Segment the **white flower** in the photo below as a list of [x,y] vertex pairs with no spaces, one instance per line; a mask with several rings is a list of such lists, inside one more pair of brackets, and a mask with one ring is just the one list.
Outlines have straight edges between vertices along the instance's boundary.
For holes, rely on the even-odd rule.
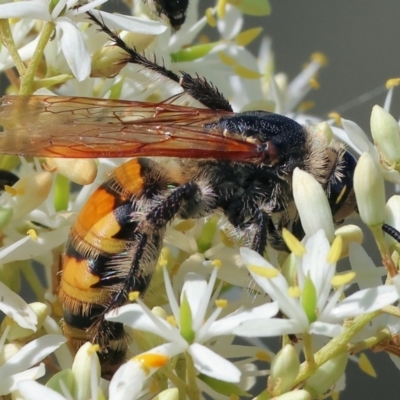
[[43,363],[36,367],[32,367],[60,347],[66,340],[62,335],[46,335],[34,340],[23,347],[19,351],[0,366],[0,374],[1,378],[0,383],[0,395],[5,395],[14,391],[17,389],[17,383],[23,380],[29,379],[29,380],[41,378],[45,373],[45,369]]
[[78,81],[82,81],[90,75],[91,67],[91,58],[83,39],[80,30],[77,26],[78,16],[87,12],[91,11],[101,18],[111,29],[129,29],[130,31],[143,32],[150,34],[159,34],[165,31],[166,27],[158,22],[152,21],[145,21],[138,18],[113,14],[94,10],[94,8],[106,2],[108,0],[95,0],[81,6],[74,8],[78,4],[78,0],[60,0],[54,7],[54,3],[46,0],[33,0],[29,1],[24,1],[8,3],[0,5],[0,14],[2,18],[32,18],[44,21],[53,22],[62,33],[60,41],[60,45],[66,61],[72,72]]
[[277,307],[275,303],[271,303],[248,310],[241,310],[217,320],[222,311],[222,306],[217,306],[207,319],[206,314],[217,274],[216,267],[207,283],[203,276],[193,273],[187,275],[182,289],[180,307],[175,297],[168,275],[164,267],[164,276],[169,303],[177,326],[173,326],[163,319],[155,315],[138,299],[138,304],[127,305],[118,309],[118,313],[112,312],[105,317],[110,321],[123,323],[135,329],[153,333],[169,342],[150,351],[161,351],[171,357],[186,351],[191,355],[195,367],[198,372],[216,379],[229,382],[239,382],[241,374],[239,369],[234,364],[212,351],[213,346],[204,344],[221,335],[231,335],[234,329],[242,322],[257,319],[262,317],[267,319],[277,313]]
[[333,337],[339,334],[343,329],[341,323],[345,318],[349,318],[377,310],[396,301],[398,296],[395,286],[382,285],[359,291],[340,301],[340,298],[345,288],[346,280],[341,281],[333,294],[331,281],[335,274],[336,261],[330,261],[330,246],[324,232],[320,230],[308,239],[305,245],[305,253],[302,259],[298,258],[297,272],[298,288],[291,288],[283,275],[263,258],[252,250],[245,248],[240,249],[242,257],[256,283],[275,301],[279,304],[279,309],[288,319],[272,319],[242,324],[239,328],[235,329],[236,334],[250,336],[274,336],[279,335],[308,333]]

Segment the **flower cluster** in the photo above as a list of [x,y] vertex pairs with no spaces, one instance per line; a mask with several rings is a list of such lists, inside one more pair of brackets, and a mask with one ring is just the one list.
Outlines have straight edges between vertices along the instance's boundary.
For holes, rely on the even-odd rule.
[[[322,54],[314,54],[305,69],[290,83],[274,70],[270,39],[262,39],[258,58],[245,47],[261,34],[262,28],[242,29],[246,13],[264,18],[271,12],[268,0],[217,1],[215,7],[202,11],[200,1],[192,0],[186,12],[186,21],[178,31],[168,26],[168,12],[150,8],[158,1],[125,2],[124,15],[98,10],[108,0],[30,0],[0,2],[0,71],[9,81],[8,94],[33,95],[43,94],[154,102],[174,97],[187,106],[186,96],[178,96],[182,86],[166,83],[146,69],[127,63],[126,56],[87,18],[87,11],[111,29],[128,45],[163,62],[167,69],[207,77],[229,100],[235,112],[253,110],[276,111],[307,125],[307,134],[326,146],[340,140],[359,158],[354,172],[354,193],[360,218],[372,232],[384,266],[375,266],[363,246],[363,229],[354,225],[336,226],[327,192],[318,177],[296,167],[290,182],[298,219],[305,234],[295,236],[285,227],[281,232],[286,252],[268,248],[263,257],[247,247],[223,215],[213,215],[198,221],[176,219],[168,226],[160,256],[147,293],[129,293],[129,303],[107,313],[105,319],[111,323],[122,323],[130,340],[127,358],[108,382],[102,376],[98,344],[86,342],[72,355],[60,324],[62,310],[57,297],[58,279],[65,244],[72,225],[90,195],[122,160],[32,159],[8,155],[0,155],[1,192],[0,197],[0,310],[4,315],[0,330],[0,396],[11,395],[26,399],[232,399],[254,396],[258,399],[316,399],[345,390],[345,373],[348,360],[356,361],[367,374],[375,373],[363,350],[385,350],[400,369],[400,311],[396,306],[400,293],[398,266],[400,257],[400,202],[398,194],[385,201],[384,181],[400,184],[400,125],[389,112],[391,99],[399,80],[387,81],[388,93],[384,106],[374,106],[371,116],[372,142],[356,123],[344,119],[323,121],[304,113],[303,97],[317,85],[317,71],[327,63]],[[282,337],[282,349],[275,354],[261,338]],[[349,267],[344,273],[336,270],[340,259],[347,259]],[[27,286],[37,300],[29,304],[23,299]],[[9,116],[3,115],[0,103],[0,125],[9,124]],[[210,28],[218,39],[212,42],[203,29]],[[338,171],[339,181],[346,171]]]

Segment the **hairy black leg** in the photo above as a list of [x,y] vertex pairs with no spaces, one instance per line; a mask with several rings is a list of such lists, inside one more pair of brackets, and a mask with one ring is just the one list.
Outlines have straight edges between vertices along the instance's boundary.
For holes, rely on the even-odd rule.
[[162,241],[163,230],[166,226],[174,217],[183,213],[185,218],[190,218],[190,215],[186,215],[190,210],[194,209],[196,205],[202,201],[201,190],[198,184],[194,182],[188,182],[178,188],[147,214],[142,222],[138,226],[137,231],[139,238],[134,251],[134,255],[127,275],[123,285],[113,297],[108,305],[104,310],[103,315],[115,308],[123,304],[132,290],[137,290],[138,288],[138,272],[141,268],[143,257],[148,247],[152,245],[152,237],[156,232]]

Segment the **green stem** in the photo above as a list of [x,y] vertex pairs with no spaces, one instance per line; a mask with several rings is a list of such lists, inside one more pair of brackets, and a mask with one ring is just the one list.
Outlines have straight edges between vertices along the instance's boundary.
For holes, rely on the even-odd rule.
[[200,393],[197,385],[196,376],[196,370],[194,366],[193,361],[189,353],[185,352],[186,367],[187,373],[187,377],[188,395],[189,399],[194,400],[200,400]]
[[24,95],[31,95],[34,91],[34,80],[37,69],[42,57],[45,48],[54,30],[55,26],[53,22],[46,22],[41,33],[38,43],[37,47],[31,60],[27,70],[21,77],[21,85],[19,94]]
[[375,239],[382,258],[383,263],[387,270],[390,277],[396,276],[398,272],[392,260],[391,255],[387,246],[385,242],[383,233],[382,228],[382,224],[377,226],[370,226],[371,231]]
[[184,381],[183,381],[176,375],[171,371],[166,368],[162,370],[162,371],[169,380],[175,385],[178,390],[179,396],[179,400],[185,400],[186,398],[186,385]]
[[8,19],[2,19],[0,22],[0,30],[2,41],[8,50],[12,58],[20,76],[25,75],[26,67],[22,61],[19,54],[14,41]]
[[348,350],[349,344],[352,338],[366,325],[373,319],[381,314],[381,310],[364,314],[357,317],[347,325],[344,331],[338,336],[334,338],[316,353],[315,352],[314,358],[315,362],[314,365],[309,365],[307,361],[303,362],[300,367],[300,371],[293,386],[298,385],[308,378],[322,365],[329,360]]
[[359,342],[349,345],[348,351],[352,354],[354,354],[367,349],[371,349],[372,347],[381,343],[385,340],[393,338],[389,330],[387,329],[383,329],[378,331],[376,335]]
[[312,343],[312,335],[311,335],[307,333],[303,335],[302,334],[303,342],[303,350],[305,358],[305,359],[308,365],[308,368],[313,369],[315,368],[315,364],[314,353]]
[[40,88],[46,88],[52,86],[58,85],[66,82],[72,79],[73,79],[73,75],[67,74],[60,74],[60,75],[48,78],[44,78],[39,81],[35,81],[34,84],[34,90],[36,90]]

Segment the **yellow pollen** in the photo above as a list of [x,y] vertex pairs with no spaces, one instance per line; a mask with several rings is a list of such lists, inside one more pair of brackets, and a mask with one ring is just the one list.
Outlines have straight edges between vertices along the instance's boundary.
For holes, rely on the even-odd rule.
[[144,371],[148,374],[152,371],[149,370],[152,368],[157,368],[157,369],[162,367],[169,361],[169,357],[161,354],[156,354],[149,353],[145,354],[139,355],[133,358],[132,357],[132,361],[138,362],[141,366]]
[[262,267],[254,265],[248,265],[248,269],[252,272],[256,273],[256,274],[269,279],[279,276],[279,271],[272,267]]
[[354,271],[350,271],[345,273],[335,275],[331,280],[331,282],[332,286],[337,287],[339,287],[345,285],[349,283],[355,278],[356,274]]
[[198,39],[198,43],[201,44],[207,44],[211,42],[210,38],[208,38],[210,37],[204,34],[200,34],[202,35],[199,35]]
[[259,351],[255,353],[255,356],[258,360],[263,361],[270,362],[271,360],[271,358],[269,354],[263,351]]
[[386,81],[386,89],[389,89],[396,86],[400,85],[400,78],[393,78]]
[[328,60],[326,56],[322,53],[320,52],[316,52],[311,55],[311,60],[318,63],[322,66],[326,66],[328,64]]
[[229,56],[225,53],[221,51],[217,53],[221,61],[225,64],[230,66],[234,66],[236,64],[236,60],[233,58]]
[[296,256],[301,257],[306,253],[306,249],[301,243],[290,231],[285,228],[282,231],[282,236],[286,244],[289,248]]
[[192,229],[196,224],[195,220],[191,219],[189,219],[181,221],[173,226],[173,229],[180,232],[185,232]]
[[297,111],[300,112],[305,112],[310,110],[315,107],[315,102],[311,101],[302,101],[297,107]]
[[328,114],[328,117],[334,120],[334,121],[338,126],[342,126],[341,121],[341,115],[339,113],[335,112],[332,112]]
[[263,74],[261,74],[257,71],[252,70],[238,64],[234,66],[234,72],[238,75],[244,78],[249,79],[258,79],[263,77]]
[[27,233],[31,238],[32,239],[36,241],[38,240],[38,236],[35,230],[33,229],[29,229],[27,232]]
[[225,299],[217,299],[215,302],[216,307],[221,308],[226,308],[228,304],[228,301]]
[[134,301],[140,296],[140,292],[138,291],[132,291],[134,292],[130,292],[128,296],[129,301],[133,302]]
[[288,289],[288,295],[293,298],[299,298],[301,295],[301,291],[299,287],[297,286],[290,286]]
[[217,12],[218,18],[222,19],[225,17],[226,13],[226,8],[228,1],[229,0],[218,0],[217,8]]
[[87,351],[89,356],[90,355],[91,355],[100,351],[101,350],[99,344],[92,344],[92,345]]
[[337,235],[334,240],[327,256],[327,262],[331,264],[336,264],[337,262],[340,258],[342,252],[343,244],[343,240],[341,236]]
[[4,185],[4,190],[12,196],[15,196],[19,194],[24,194],[22,193],[16,189],[8,185]]
[[360,357],[359,358],[359,366],[361,370],[372,377],[376,378],[377,376],[376,372],[373,366],[369,360],[365,353],[361,353]]
[[217,22],[213,14],[213,12],[212,8],[207,8],[206,13],[205,11],[206,20],[207,18],[207,23],[212,27],[216,27],[217,23]]
[[320,85],[317,79],[316,78],[312,78],[309,80],[309,84],[312,89],[316,90],[320,88]]
[[237,396],[239,395],[234,394],[230,394],[229,399],[232,400],[239,400],[241,399]]
[[246,46],[249,44],[261,34],[263,30],[260,26],[255,28],[249,29],[238,34],[235,39],[235,43],[239,46]]
[[170,325],[177,327],[178,325],[176,320],[174,316],[172,315],[171,315],[167,317],[166,320]]
[[214,267],[218,269],[221,268],[222,264],[222,261],[218,259],[216,259],[211,262],[211,263]]

